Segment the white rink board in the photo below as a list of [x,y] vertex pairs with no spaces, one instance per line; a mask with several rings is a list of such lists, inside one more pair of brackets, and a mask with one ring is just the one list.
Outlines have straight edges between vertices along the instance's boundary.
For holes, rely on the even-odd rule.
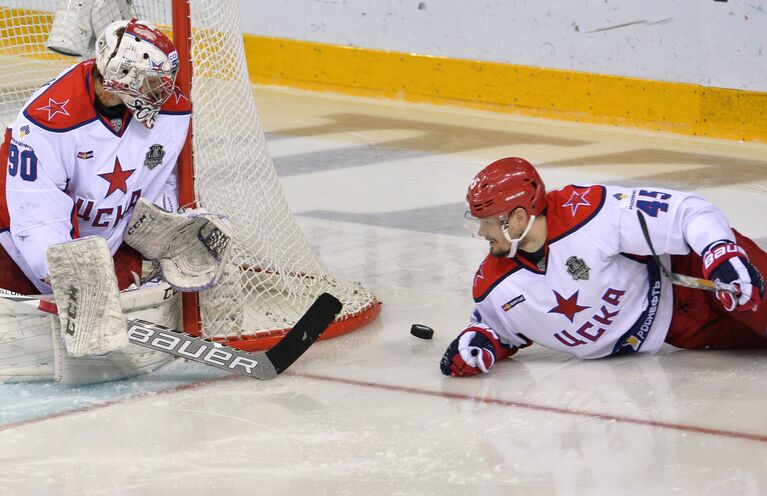
[[763,58],[767,45],[764,30],[767,23],[767,0],[646,0],[639,2],[620,0],[582,0],[578,2],[564,2],[477,0],[470,2],[455,0],[358,0],[353,2],[329,0],[260,0],[258,9],[253,9],[251,0],[240,0],[241,24],[245,33],[350,46],[456,58],[598,73],[755,91],[767,91],[763,70]]

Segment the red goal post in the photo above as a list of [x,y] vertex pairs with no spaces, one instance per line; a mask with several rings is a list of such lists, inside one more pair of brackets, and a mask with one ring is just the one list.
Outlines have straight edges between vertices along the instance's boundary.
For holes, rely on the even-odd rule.
[[229,215],[234,229],[233,260],[218,288],[184,296],[184,329],[249,350],[268,349],[284,335],[322,292],[331,293],[343,302],[343,311],[322,337],[333,337],[353,331],[374,320],[382,306],[373,294],[361,284],[331,276],[300,231],[289,208],[266,145],[247,74],[237,0],[77,0],[0,0],[0,81],[0,126],[9,126],[21,106],[38,87],[80,58],[57,54],[48,49],[52,27],[60,26],[62,10],[77,4],[77,13],[67,12],[66,22],[88,22],[95,27],[99,15],[109,16],[128,8],[131,16],[149,20],[171,35],[179,53],[180,67],[177,83],[191,99],[194,107],[191,133],[178,164],[180,204],[187,207],[198,206]]

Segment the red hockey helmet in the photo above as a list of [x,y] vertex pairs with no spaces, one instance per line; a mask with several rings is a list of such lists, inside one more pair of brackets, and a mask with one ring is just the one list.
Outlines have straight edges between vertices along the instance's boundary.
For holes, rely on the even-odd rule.
[[527,161],[518,157],[508,157],[496,161],[488,165],[475,176],[469,187],[466,199],[472,216],[479,218],[500,214],[507,214],[519,207],[524,208],[528,215],[537,216],[545,209],[545,185],[535,168]]

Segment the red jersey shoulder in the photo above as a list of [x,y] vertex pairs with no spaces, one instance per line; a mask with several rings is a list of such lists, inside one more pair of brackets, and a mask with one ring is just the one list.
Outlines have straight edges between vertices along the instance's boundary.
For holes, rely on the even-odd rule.
[[601,209],[604,204],[606,192],[605,187],[600,185],[582,186],[569,185],[561,189],[549,192],[547,196],[547,217],[548,239],[555,239],[576,230],[593,218]]
[[488,255],[481,264],[475,275],[473,285],[473,297],[477,302],[484,297],[488,291],[492,289],[498,282],[511,272],[516,270],[521,267],[518,262],[513,258],[499,257]]
[[160,113],[175,114],[186,114],[191,112],[192,108],[190,100],[182,91],[178,86],[175,86],[173,92],[163,105]]
[[26,117],[35,124],[47,130],[57,132],[64,132],[81,126],[96,119],[96,114],[94,106],[94,97],[92,70],[95,63],[95,60],[87,60],[76,65],[53,81],[50,85],[24,108],[23,112]]

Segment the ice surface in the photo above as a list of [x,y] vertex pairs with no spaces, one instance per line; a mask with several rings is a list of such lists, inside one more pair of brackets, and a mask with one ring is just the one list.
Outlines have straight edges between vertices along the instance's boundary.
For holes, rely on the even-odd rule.
[[[480,167],[501,156],[521,155],[538,165],[549,188],[584,182],[657,185],[696,191],[718,204],[741,231],[766,245],[767,227],[760,219],[767,203],[767,146],[695,139],[613,128],[551,122],[460,110],[270,89],[255,90],[275,162],[299,223],[331,272],[364,282],[385,302],[380,319],[362,331],[314,345],[287,373],[270,382],[234,377],[194,364],[177,362],[147,377],[90,387],[72,388],[51,384],[0,385],[0,494],[17,495],[389,495],[532,495],[767,494],[767,404],[763,398],[767,376],[767,352],[688,352],[666,347],[658,356],[626,357],[586,362],[534,346],[497,365],[488,376],[459,379],[442,377],[438,367],[439,356],[469,316],[471,277],[486,248],[463,231],[463,199],[468,182]],[[418,322],[435,328],[434,340],[420,340],[409,335],[410,324]]]

